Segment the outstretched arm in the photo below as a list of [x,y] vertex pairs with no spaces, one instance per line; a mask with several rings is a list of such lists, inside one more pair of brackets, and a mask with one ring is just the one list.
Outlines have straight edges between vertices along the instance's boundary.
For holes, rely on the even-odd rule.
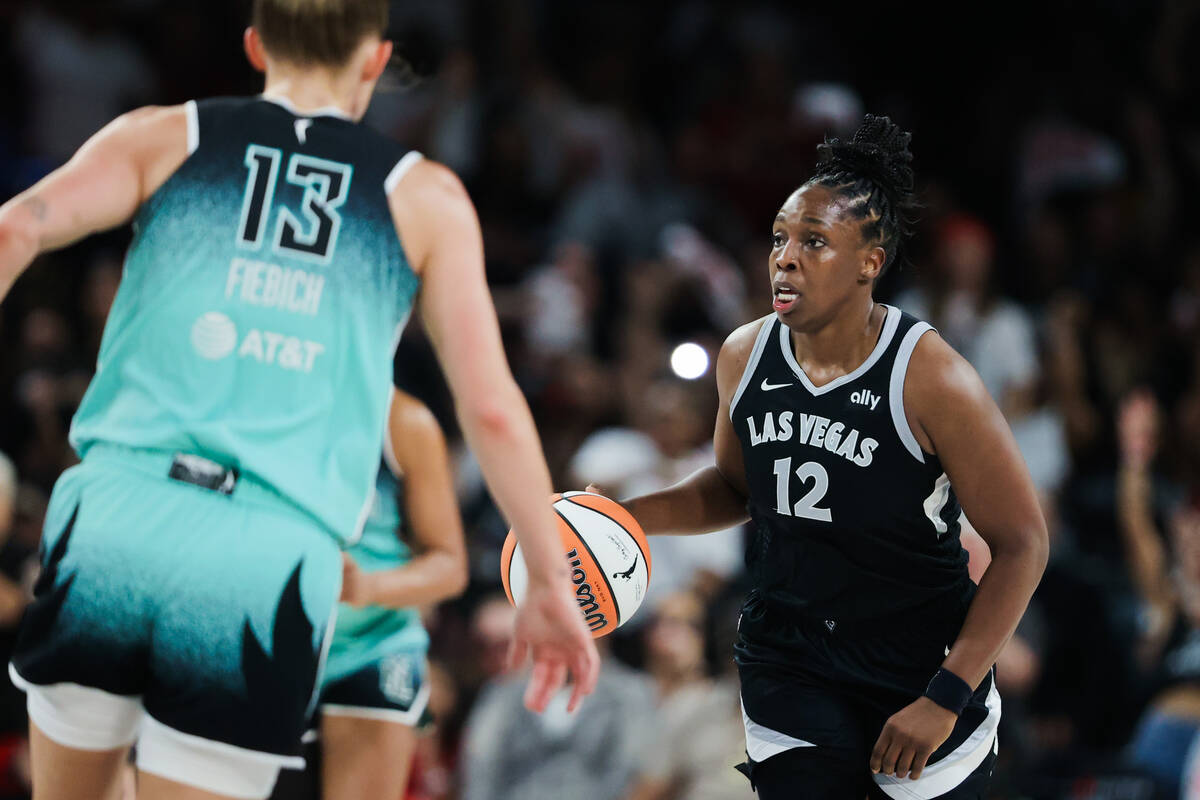
[[143,203],[187,158],[187,116],[184,106],[142,108],[117,118],[86,142],[70,161],[0,207],[0,301],[4,298],[14,282],[40,253],[63,247],[91,234],[116,227],[129,221]]
[[467,583],[467,565],[462,523],[458,510],[445,439],[435,417],[423,403],[405,392],[394,390],[389,416],[388,437],[397,477],[404,480],[405,515],[413,535],[414,558],[399,568],[364,573],[348,563],[353,579],[343,583],[356,590],[346,601],[358,605],[376,605],[399,608],[436,603],[461,594]]
[[391,194],[391,210],[406,251],[424,281],[419,301],[423,319],[453,394],[459,421],[498,506],[516,530],[529,571],[529,589],[518,614],[513,660],[523,661],[528,650],[534,653],[534,675],[525,702],[535,710],[542,710],[564,679],[569,666],[577,681],[571,707],[594,687],[599,666],[598,654],[572,596],[562,546],[549,504],[551,489],[549,473],[529,408],[512,375],[502,347],[498,322],[485,279],[482,238],[474,207],[457,177],[443,166],[424,161],[415,165]]

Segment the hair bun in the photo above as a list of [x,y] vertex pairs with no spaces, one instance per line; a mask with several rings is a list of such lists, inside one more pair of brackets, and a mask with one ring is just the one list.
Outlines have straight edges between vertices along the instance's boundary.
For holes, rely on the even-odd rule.
[[909,149],[911,134],[903,130],[887,117],[868,114],[849,142],[834,137],[818,146],[819,158],[816,175],[848,174],[869,180],[893,198],[898,198],[911,193],[914,187],[914,174],[911,166],[912,154]]

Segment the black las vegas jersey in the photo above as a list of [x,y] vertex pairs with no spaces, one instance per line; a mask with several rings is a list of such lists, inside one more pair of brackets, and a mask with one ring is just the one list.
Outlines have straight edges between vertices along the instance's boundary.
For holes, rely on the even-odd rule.
[[747,559],[756,589],[768,606],[823,621],[864,621],[892,616],[941,597],[962,597],[972,589],[967,571],[967,555],[959,541],[960,506],[937,458],[922,451],[906,420],[902,397],[908,362],[920,336],[932,328],[895,307],[885,307],[888,311],[876,346],[865,362],[852,372],[817,388],[810,382],[796,360],[788,328],[773,315],[762,326],[730,408],[731,420],[741,443],[750,496],[753,536]]

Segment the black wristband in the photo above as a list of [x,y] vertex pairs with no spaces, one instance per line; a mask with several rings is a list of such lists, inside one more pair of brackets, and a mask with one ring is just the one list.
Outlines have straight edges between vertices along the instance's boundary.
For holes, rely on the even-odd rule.
[[974,692],[965,681],[949,670],[942,668],[934,676],[929,683],[923,695],[938,705],[956,714],[960,714]]

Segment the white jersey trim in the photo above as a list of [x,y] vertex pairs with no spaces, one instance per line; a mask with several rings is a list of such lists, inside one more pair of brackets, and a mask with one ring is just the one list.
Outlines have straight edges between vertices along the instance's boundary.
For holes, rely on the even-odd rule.
[[384,182],[385,193],[390,195],[399,183],[413,166],[424,158],[423,154],[415,150],[407,153],[397,162],[387,176]]
[[322,116],[331,117],[353,122],[353,118],[344,110],[331,105],[313,110],[299,110],[290,99],[280,95],[273,95],[261,94],[259,99],[278,105],[294,115],[300,117],[315,117]]
[[195,100],[189,100],[184,105],[186,116],[187,140],[187,153],[190,157],[198,148],[199,144],[199,131],[198,108],[197,104]]
[[934,488],[924,502],[923,507],[926,515],[932,524],[939,538],[948,531],[948,524],[940,515],[949,501],[950,491],[950,483],[947,475],[943,472],[934,484]]
[[376,720],[413,727],[419,722],[421,716],[428,704],[431,693],[431,684],[427,682],[422,685],[408,710],[404,711],[371,707],[353,706],[337,704],[321,704],[320,709],[323,715],[343,716]]
[[929,800],[944,795],[963,782],[984,760],[989,752],[998,748],[997,729],[1001,714],[1001,699],[995,685],[994,673],[988,676],[992,683],[985,702],[988,710],[987,716],[969,737],[953,751],[937,762],[926,767],[918,780],[879,774],[873,776],[876,783],[888,796],[897,800]]
[[402,470],[394,450],[390,427],[390,422],[392,407],[396,397],[396,393],[394,389],[390,392],[387,414],[388,423],[385,429],[383,440],[383,459],[391,473],[399,480],[402,476]]
[[735,408],[749,384],[764,351],[770,334],[771,329],[775,322],[775,317],[771,316],[764,321],[758,333],[746,365],[729,407],[729,415],[732,422]]
[[790,335],[790,329],[785,325],[781,325],[780,345],[785,359],[803,386],[814,396],[822,395],[853,381],[865,374],[879,359],[887,349],[900,322],[901,313],[899,308],[882,304],[888,310],[876,345],[865,361],[851,372],[837,378],[819,387],[813,384],[795,358]]
[[918,322],[906,333],[899,347],[892,369],[889,387],[889,405],[895,429],[902,443],[912,456],[921,463],[925,463],[924,454],[909,425],[904,406],[903,393],[909,361],[920,337],[933,329],[927,322]]
[[[324,674],[336,628],[340,596],[340,587],[338,595],[333,598],[330,615],[327,619],[327,629],[323,638],[321,651],[319,656],[317,676],[325,675]],[[306,716],[311,716],[319,701],[321,682],[319,679],[315,684],[306,711]]]
[[815,747],[813,743],[786,735],[755,722],[749,718],[743,703],[742,708],[742,714],[745,731],[747,753],[752,762],[760,763],[780,753],[796,748]]
[[[378,459],[376,459],[370,472],[370,477],[363,503],[358,515],[352,535],[344,541],[346,547],[353,546],[361,540],[366,523],[374,504],[378,477]],[[393,381],[388,379],[388,394],[380,439],[381,452],[385,453],[389,450],[390,422],[390,409],[393,396]],[[395,328],[390,352],[394,358],[396,350],[408,321],[412,313],[412,307],[410,307]]]

